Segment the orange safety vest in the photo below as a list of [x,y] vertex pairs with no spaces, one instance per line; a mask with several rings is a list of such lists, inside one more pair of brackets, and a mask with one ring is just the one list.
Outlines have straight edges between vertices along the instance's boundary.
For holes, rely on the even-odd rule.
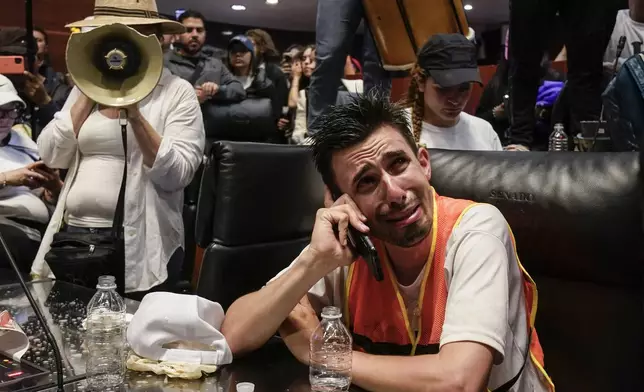
[[[418,335],[412,330],[403,298],[400,294],[397,281],[382,243],[374,239],[383,267],[384,279],[379,282],[372,277],[366,262],[359,260],[351,265],[345,287],[345,321],[352,333],[355,349],[373,354],[396,355],[436,354],[439,350],[440,338],[444,321],[448,292],[443,268],[445,259],[447,242],[454,228],[458,226],[464,213],[476,204],[472,201],[455,199],[439,196],[433,191],[434,207],[431,248],[421,285],[418,307],[415,313],[418,318]],[[530,344],[530,358],[540,373],[542,380],[550,391],[554,391],[554,385],[544,369],[544,356],[534,325],[537,307],[537,291],[535,283],[519,262],[519,266],[523,274],[525,303],[529,319],[528,324],[532,332]],[[511,234],[515,255],[516,251],[514,236]]]

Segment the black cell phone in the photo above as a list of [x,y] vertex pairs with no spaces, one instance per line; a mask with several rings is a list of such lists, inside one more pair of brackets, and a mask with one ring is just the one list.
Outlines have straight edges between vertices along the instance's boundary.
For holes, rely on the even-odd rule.
[[[384,278],[382,267],[377,250],[368,236],[360,232],[349,223],[348,231],[348,235],[350,246],[355,254],[360,256],[365,260],[372,275],[377,281],[382,281]],[[333,196],[335,201],[339,196],[336,192]]]

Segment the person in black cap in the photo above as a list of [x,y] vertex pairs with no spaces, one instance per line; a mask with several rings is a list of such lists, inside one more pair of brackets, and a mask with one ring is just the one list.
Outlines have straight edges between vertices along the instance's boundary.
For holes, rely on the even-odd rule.
[[491,124],[486,121],[462,112],[470,97],[473,83],[481,83],[477,62],[476,47],[461,34],[438,34],[431,37],[418,52],[417,61],[412,70],[412,78],[408,94],[413,133],[416,141],[430,148],[469,150],[503,150],[500,141]]
[[[227,65],[234,77],[243,85],[246,95],[246,99],[240,103],[226,106],[218,109],[228,120],[223,123],[217,123],[217,127],[230,130],[235,129],[238,134],[248,134],[253,130],[264,129],[264,135],[269,139],[259,139],[253,138],[252,141],[261,142],[285,143],[285,139],[278,131],[277,124],[283,104],[277,97],[276,89],[271,80],[267,77],[265,65],[261,64],[256,56],[255,46],[250,38],[244,35],[239,35],[232,38],[229,43]],[[246,117],[250,122],[232,120],[240,116]]]
[[228,46],[228,67],[235,77],[244,87],[246,90],[251,84],[257,71],[257,63],[254,57],[254,46],[251,40],[247,37],[243,35],[237,35],[230,40]]

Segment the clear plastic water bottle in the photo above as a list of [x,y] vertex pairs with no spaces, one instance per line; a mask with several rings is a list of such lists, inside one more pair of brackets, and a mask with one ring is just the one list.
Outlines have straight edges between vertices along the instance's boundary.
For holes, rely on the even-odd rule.
[[310,346],[310,362],[309,379],[312,391],[347,391],[351,383],[352,353],[352,338],[349,332],[342,322],[341,310],[336,307],[324,307],[322,314],[322,320],[311,337]]
[[123,384],[125,376],[125,340],[126,327],[125,318],[126,311],[124,301],[116,291],[115,277],[111,276],[100,276],[97,286],[97,291],[87,306],[87,317],[85,342],[88,352],[86,367],[87,380],[89,385],[95,388],[106,388]]
[[568,151],[568,136],[565,132],[563,123],[558,123],[554,125],[554,130],[551,134],[549,138],[549,146],[548,151]]

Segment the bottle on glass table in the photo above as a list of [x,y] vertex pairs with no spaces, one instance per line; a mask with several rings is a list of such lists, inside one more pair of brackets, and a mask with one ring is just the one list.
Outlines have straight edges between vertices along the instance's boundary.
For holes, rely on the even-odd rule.
[[100,276],[97,286],[97,291],[87,306],[87,316],[85,341],[88,351],[86,370],[88,384],[95,388],[104,388],[116,386],[124,382],[125,372],[125,336],[126,328],[125,317],[126,311],[124,301],[116,291],[115,277],[111,276]]
[[310,364],[309,379],[312,391],[347,391],[351,383],[352,355],[352,338],[349,332],[342,322],[342,315],[338,307],[324,307],[322,314],[322,320],[311,337],[310,346]]
[[558,123],[554,125],[554,130],[551,134],[549,138],[549,146],[548,151],[568,151],[568,136],[565,132],[563,123]]

